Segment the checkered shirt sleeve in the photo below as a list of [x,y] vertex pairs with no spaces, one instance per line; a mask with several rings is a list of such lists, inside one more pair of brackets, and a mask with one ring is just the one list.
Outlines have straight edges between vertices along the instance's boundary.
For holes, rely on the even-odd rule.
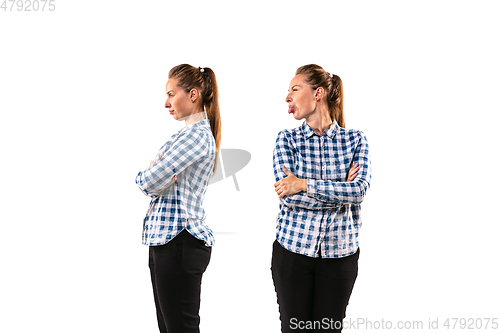
[[190,165],[195,163],[207,155],[208,151],[208,145],[203,132],[190,131],[180,133],[172,144],[160,160],[144,171],[139,173],[136,179],[136,183],[144,194],[150,196],[158,196],[168,184],[172,181],[173,177],[176,173],[180,173]]

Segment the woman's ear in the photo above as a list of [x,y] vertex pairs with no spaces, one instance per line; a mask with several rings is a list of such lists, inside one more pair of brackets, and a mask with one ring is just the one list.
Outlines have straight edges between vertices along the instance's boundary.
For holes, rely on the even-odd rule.
[[190,90],[189,97],[192,102],[195,102],[199,96],[199,93],[197,89],[194,88]]
[[323,87],[318,87],[315,92],[315,97],[317,101],[321,100],[324,96],[324,92],[325,92]]

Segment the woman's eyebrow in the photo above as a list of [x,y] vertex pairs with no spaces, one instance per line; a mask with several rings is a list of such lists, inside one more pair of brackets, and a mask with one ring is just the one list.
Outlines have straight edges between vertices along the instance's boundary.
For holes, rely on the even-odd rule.
[[[300,87],[300,85],[295,85],[290,88],[293,89],[295,87]],[[291,89],[287,90],[290,91],[290,90]]]

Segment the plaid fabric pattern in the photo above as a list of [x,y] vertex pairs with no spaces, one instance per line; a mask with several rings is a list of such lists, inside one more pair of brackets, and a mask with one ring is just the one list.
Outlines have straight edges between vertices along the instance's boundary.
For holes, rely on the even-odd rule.
[[[277,240],[285,249],[311,257],[319,257],[318,250],[321,245],[321,258],[339,258],[354,254],[358,247],[358,236],[361,225],[360,206],[371,181],[371,164],[367,140],[362,131],[342,129],[335,121],[322,135],[316,134],[304,120],[302,126],[289,130],[280,131],[277,138],[273,156],[274,177],[277,181],[287,176],[282,169],[283,165],[298,178],[307,179],[307,192],[300,192],[280,199],[279,207],[280,211],[277,217]],[[351,182],[346,182],[351,163],[358,163],[360,168],[357,177]]]
[[[136,183],[143,193],[152,198],[143,226],[142,241],[145,245],[154,246],[166,244],[184,229],[200,240],[204,240],[206,246],[212,246],[214,242],[213,232],[205,223],[206,215],[202,205],[209,181],[213,174],[216,152],[215,140],[212,134],[209,121],[205,119],[184,127],[170,138],[159,150],[153,161],[155,161],[164,153],[163,157],[149,168],[137,174]],[[165,188],[173,179],[174,175],[177,175],[177,181],[170,186]]]

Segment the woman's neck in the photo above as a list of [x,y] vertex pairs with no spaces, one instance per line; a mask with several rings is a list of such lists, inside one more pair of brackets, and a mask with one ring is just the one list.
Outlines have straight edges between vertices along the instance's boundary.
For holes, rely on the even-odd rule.
[[189,116],[185,119],[185,125],[187,126],[191,124],[207,118],[206,111],[202,110]]
[[308,117],[306,118],[306,122],[312,130],[313,130],[320,135],[330,127],[332,123],[332,118],[331,120],[328,108],[324,107],[320,107]]

